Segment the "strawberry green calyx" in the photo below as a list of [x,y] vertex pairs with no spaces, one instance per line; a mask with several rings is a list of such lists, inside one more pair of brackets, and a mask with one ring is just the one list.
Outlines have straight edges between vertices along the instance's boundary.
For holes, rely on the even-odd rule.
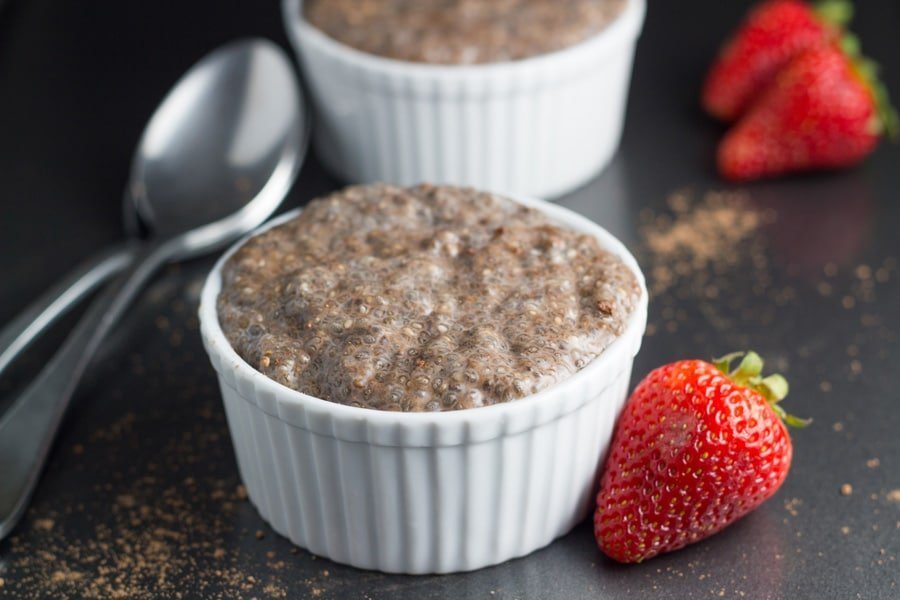
[[844,54],[852,59],[858,59],[861,55],[861,45],[858,36],[850,32],[845,32],[840,39],[840,47]]
[[863,55],[858,37],[850,32],[846,32],[841,36],[840,45],[841,49],[848,58],[856,75],[861,79],[872,95],[876,110],[876,115],[872,128],[875,135],[883,134],[893,141],[897,140],[900,133],[900,118],[891,104],[887,89],[884,84],[880,81],[878,64]]
[[878,77],[879,66],[872,60],[865,58],[860,58],[855,64],[856,71],[863,78],[872,94],[875,104],[878,117],[877,131],[884,134],[893,141],[897,140],[900,133],[900,118],[891,104],[887,89]]
[[[735,384],[752,389],[764,397],[769,405],[779,418],[788,426],[799,428],[805,427],[811,423],[812,419],[804,419],[788,414],[778,403],[785,398],[790,390],[787,380],[781,374],[774,374],[766,376],[762,375],[764,362],[758,354],[752,351],[747,352],[735,352],[713,360],[713,365],[721,372],[730,378]],[[737,366],[732,370],[732,362],[741,359]]]
[[836,27],[844,27],[852,20],[854,13],[854,7],[851,1],[843,0],[822,0],[813,4],[813,10],[823,22],[827,23]]

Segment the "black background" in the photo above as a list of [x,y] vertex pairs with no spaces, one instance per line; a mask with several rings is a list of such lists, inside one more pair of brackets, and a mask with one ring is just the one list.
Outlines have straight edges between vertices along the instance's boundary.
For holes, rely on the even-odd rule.
[[[97,578],[128,571],[120,589],[129,595],[357,598],[597,598],[606,597],[899,598],[900,506],[888,493],[900,488],[900,399],[895,363],[900,353],[900,271],[889,266],[900,257],[900,147],[884,143],[863,166],[847,171],[744,186],[753,203],[775,212],[775,222],[755,233],[766,257],[767,289],[759,291],[741,265],[718,276],[722,295],[713,303],[674,288],[650,301],[652,328],[634,368],[637,375],[678,357],[711,355],[750,345],[783,370],[792,382],[791,411],[816,419],[812,427],[795,435],[795,466],[781,491],[758,511],[708,541],[635,567],[616,566],[597,553],[587,523],[535,555],[471,574],[439,577],[400,577],[357,571],[296,550],[269,530],[250,504],[234,496],[239,482],[212,372],[200,347],[194,315],[198,287],[211,262],[202,260],[165,270],[112,338],[79,391],[28,516],[10,540],[0,543],[0,595],[39,597],[97,593]],[[277,4],[203,0],[158,2],[9,0],[0,11],[0,321],[5,321],[81,259],[122,236],[120,201],[132,150],[148,117],[172,83],[198,58],[217,45],[242,36],[264,35],[287,47]],[[733,189],[715,178],[712,156],[723,127],[703,117],[695,101],[703,73],[721,40],[750,3],[744,2],[651,0],[637,56],[626,129],[620,154],[595,181],[559,202],[597,220],[632,247],[648,268],[651,259],[639,230],[642,209],[666,213],[665,198],[675,190]],[[164,579],[140,578],[128,559],[138,549],[118,547],[92,562],[72,549],[95,547],[105,530],[152,529],[162,524],[183,536],[171,544],[171,566]],[[860,4],[854,26],[867,53],[879,61],[894,97],[900,99],[900,3],[873,0]],[[312,155],[284,207],[292,208],[341,184],[325,175]],[[119,500],[123,494],[160,510],[179,509],[174,524],[155,513],[130,524]],[[862,299],[858,265],[889,268],[890,275]],[[52,583],[58,570],[80,572],[78,580]],[[0,390],[8,396],[16,381],[6,380]],[[838,492],[843,483],[853,484],[851,496]],[[841,304],[845,296],[859,298],[850,308]]]

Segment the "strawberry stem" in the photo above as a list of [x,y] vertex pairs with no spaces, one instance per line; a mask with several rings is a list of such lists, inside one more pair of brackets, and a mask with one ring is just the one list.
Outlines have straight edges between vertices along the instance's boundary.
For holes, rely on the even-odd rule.
[[[778,403],[788,395],[789,387],[787,380],[781,374],[762,375],[764,361],[758,354],[752,351],[746,352],[734,352],[713,360],[713,365],[721,372],[729,377],[735,384],[749,388],[761,394],[779,418],[788,426],[798,428],[805,427],[811,423],[812,419],[803,419],[787,413]],[[731,363],[740,358],[741,360],[737,367],[732,370]]]
[[836,27],[843,27],[852,20],[854,13],[854,7],[852,3],[846,0],[822,0],[813,4],[813,10],[823,22],[827,23]]

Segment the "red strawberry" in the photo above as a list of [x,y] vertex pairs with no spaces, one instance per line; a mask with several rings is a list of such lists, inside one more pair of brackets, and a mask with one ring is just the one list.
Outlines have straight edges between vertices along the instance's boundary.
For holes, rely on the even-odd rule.
[[807,422],[788,415],[776,403],[787,394],[787,382],[779,375],[761,377],[762,361],[756,353],[747,353],[736,370],[729,372],[731,361],[743,354],[737,353],[720,359],[714,364],[698,360],[680,361],[654,370],[643,380],[630,397],[619,420],[602,477],[594,521],[594,533],[601,551],[619,562],[639,562],[663,552],[675,550],[709,536],[743,516],[774,494],[787,476],[792,456],[792,445],[782,420],[789,425],[803,425]]
[[718,168],[723,177],[737,181],[744,181],[796,171],[845,167],[858,163],[874,149],[881,134],[886,131],[893,134],[897,118],[888,105],[885,92],[874,77],[874,64],[864,59],[853,60],[836,46],[826,46],[802,52],[787,64],[739,122],[728,132],[718,148]]
[[852,5],[845,1],[831,0],[814,6],[799,0],[768,0],[756,6],[747,16],[735,34],[724,46],[706,78],[701,99],[704,109],[713,116],[725,120],[733,120],[742,114],[756,95],[770,82],[781,67],[803,50],[832,42],[840,38],[840,27],[849,20],[852,14]]

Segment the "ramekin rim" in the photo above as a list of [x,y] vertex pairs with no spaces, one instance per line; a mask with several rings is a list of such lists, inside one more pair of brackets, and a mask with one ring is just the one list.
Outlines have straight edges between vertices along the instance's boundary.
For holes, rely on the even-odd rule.
[[582,369],[560,381],[536,393],[511,401],[485,406],[450,411],[416,412],[388,411],[365,407],[357,407],[323,399],[290,388],[264,375],[243,359],[227,340],[218,320],[217,300],[221,287],[221,269],[230,256],[248,240],[299,215],[303,207],[294,209],[275,218],[243,237],[222,254],[206,277],[201,293],[198,314],[206,353],[219,352],[222,364],[231,365],[236,371],[235,375],[252,381],[256,390],[262,388],[270,392],[282,402],[287,402],[309,409],[319,409],[329,413],[333,418],[363,419],[372,424],[431,424],[448,426],[452,423],[482,421],[492,416],[500,418],[511,412],[533,410],[547,402],[561,402],[564,391],[584,385],[610,365],[618,364],[614,360],[622,353],[631,353],[625,360],[631,360],[638,351],[646,323],[648,300],[645,278],[637,261],[621,241],[597,223],[569,209],[547,201],[513,194],[500,194],[518,203],[543,211],[553,219],[595,236],[603,247],[621,258],[637,278],[641,295],[628,320],[624,331],[598,356]]
[[491,78],[499,72],[522,71],[544,66],[550,70],[583,52],[598,50],[605,46],[615,46],[620,39],[633,39],[639,35],[646,13],[646,0],[626,0],[626,5],[621,14],[599,32],[580,42],[568,47],[517,60],[463,65],[425,63],[389,58],[360,50],[336,40],[307,22],[300,14],[300,3],[304,0],[282,0],[282,11],[288,36],[298,46],[301,39],[311,42],[320,50],[345,61],[349,61],[374,71],[446,78]]

